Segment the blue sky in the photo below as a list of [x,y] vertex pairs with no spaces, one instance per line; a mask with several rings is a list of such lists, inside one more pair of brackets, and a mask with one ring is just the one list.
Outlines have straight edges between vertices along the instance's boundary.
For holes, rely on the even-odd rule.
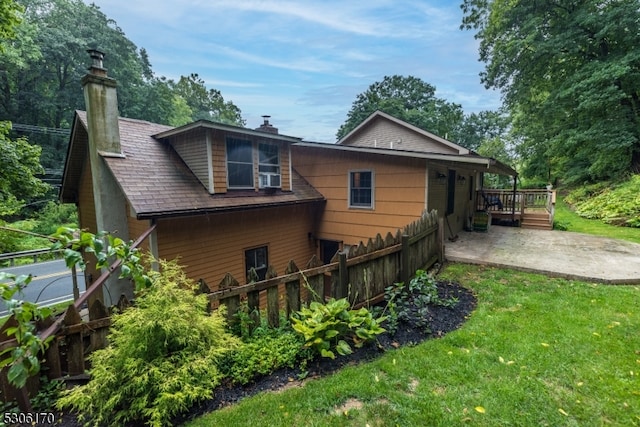
[[[442,0],[361,0],[289,1],[263,0],[184,0],[171,2],[159,0],[92,0],[107,16],[115,21],[134,44],[147,49],[154,73],[174,79],[197,72],[209,87],[220,90],[224,98],[238,106],[249,127],[257,127],[265,114],[270,115],[272,124],[285,134],[319,142],[334,142],[337,129],[343,123],[356,96],[387,75],[415,76],[437,87],[436,97],[460,104],[467,113],[498,109],[500,105],[500,94],[484,89],[478,76],[484,65],[478,61],[478,43],[471,32],[459,30],[462,14],[458,2]],[[108,68],[108,55],[104,62]]]

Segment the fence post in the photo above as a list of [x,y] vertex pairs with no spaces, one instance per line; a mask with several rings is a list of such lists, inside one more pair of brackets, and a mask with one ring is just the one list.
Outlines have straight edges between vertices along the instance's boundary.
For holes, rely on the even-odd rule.
[[438,221],[437,241],[438,251],[438,260],[441,265],[444,261],[445,256],[444,241],[444,218],[439,216]]
[[[271,287],[267,289],[267,317],[268,323],[270,327],[275,328],[279,327],[279,294],[278,285]],[[269,279],[277,277],[277,273],[274,267],[270,265],[266,273],[265,278]]]
[[408,285],[411,276],[410,269],[410,251],[409,237],[407,234],[403,234],[401,240],[401,281],[406,285]]
[[[300,280],[299,278],[285,283],[286,293],[286,312],[287,318],[291,318],[290,317],[292,313],[300,310]],[[285,270],[284,274],[291,274],[300,271],[293,260],[290,260]]]
[[[237,294],[236,296],[220,299],[220,303],[226,305],[227,311],[227,321],[229,325],[233,325],[236,321],[235,316],[239,309],[240,303],[240,298]],[[222,280],[219,285],[219,289],[227,289],[237,287],[239,284],[237,280],[229,273],[226,273],[225,277]]]
[[337,277],[334,277],[332,294],[335,299],[340,299],[346,297],[348,294],[348,277],[347,258],[347,254],[343,252],[340,252],[336,254],[338,257],[339,267]]
[[[82,336],[82,331],[67,335],[66,339],[68,351],[67,352],[68,374],[72,376],[84,374],[85,369],[84,362],[84,352]],[[64,319],[64,326],[72,326],[82,323],[82,319],[73,303],[67,308]]]
[[[260,325],[260,314],[259,310],[260,306],[260,291],[252,291],[247,293],[247,303],[249,311],[249,316],[251,320],[249,327],[249,333],[252,334],[255,329]],[[259,281],[259,277],[254,267],[252,267],[249,271],[247,279],[247,283],[253,283]]]
[[[98,328],[94,330],[90,337],[91,349],[93,351],[106,347],[107,343],[107,335],[110,328]],[[104,305],[100,300],[96,300],[89,308],[89,320],[95,320],[102,319],[110,317],[108,311]]]

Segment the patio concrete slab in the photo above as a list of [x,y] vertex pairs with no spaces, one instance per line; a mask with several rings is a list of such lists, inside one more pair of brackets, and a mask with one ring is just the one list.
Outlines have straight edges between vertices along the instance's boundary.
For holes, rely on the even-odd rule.
[[552,230],[537,230],[512,227],[493,226],[486,232],[462,232],[458,234],[458,241],[445,241],[445,258],[449,261],[504,267],[543,273],[555,276],[594,282],[623,284],[627,283],[640,284],[640,244],[620,240],[577,233]]

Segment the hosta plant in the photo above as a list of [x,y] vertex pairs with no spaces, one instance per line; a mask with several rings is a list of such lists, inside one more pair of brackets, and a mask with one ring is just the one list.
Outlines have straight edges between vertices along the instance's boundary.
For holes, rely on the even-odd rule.
[[357,348],[361,347],[367,342],[373,341],[376,336],[386,331],[379,325],[387,318],[383,317],[376,318],[369,310],[364,307],[358,310],[352,310],[346,298],[336,300],[331,298],[327,303],[312,302],[309,307],[303,308],[292,316],[291,322],[293,329],[304,337],[305,345],[317,352],[320,356],[334,359],[337,355],[346,355],[352,353],[351,344]]

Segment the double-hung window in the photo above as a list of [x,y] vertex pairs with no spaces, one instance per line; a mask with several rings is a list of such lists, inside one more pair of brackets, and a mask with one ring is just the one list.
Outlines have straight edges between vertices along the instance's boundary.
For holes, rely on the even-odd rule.
[[373,172],[369,170],[363,171],[349,171],[349,207],[360,208],[373,208],[374,198],[374,191]]
[[258,158],[259,161],[258,168],[261,180],[260,187],[281,187],[280,176],[280,172],[279,151],[277,145],[263,143],[259,143],[258,146],[259,154]]
[[235,138],[228,138],[226,142],[227,158],[228,188],[254,188],[252,143],[250,140],[246,140]]

